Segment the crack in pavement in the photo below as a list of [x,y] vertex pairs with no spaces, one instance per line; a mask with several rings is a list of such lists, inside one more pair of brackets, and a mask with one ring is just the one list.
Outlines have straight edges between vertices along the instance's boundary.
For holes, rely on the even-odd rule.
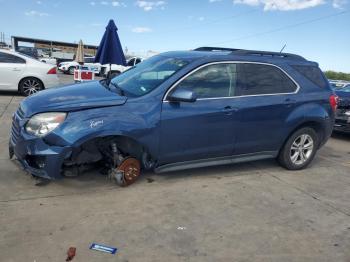
[[323,159],[334,163],[339,164],[345,167],[350,167],[350,162],[349,162],[343,163],[345,162],[334,160],[336,159],[331,159],[331,158],[320,155],[318,155],[318,157]]
[[295,186],[292,184],[287,182],[279,177],[275,175],[270,172],[267,172],[270,176],[282,182],[304,194],[312,198],[312,199],[316,200],[325,205],[346,216],[350,217],[350,213],[348,213],[337,207],[329,203],[324,201],[319,197],[312,194],[300,188]]
[[0,120],[1,119],[3,115],[4,115],[7,110],[9,106],[12,102],[14,98],[14,96],[12,96],[10,102],[6,105],[4,110],[3,111],[0,116]]
[[20,198],[16,199],[0,200],[0,203],[6,203],[15,202],[32,200],[45,199],[62,197],[71,196],[84,195],[92,193],[97,193],[104,192],[107,190],[115,190],[116,188],[116,186],[112,186],[114,187],[108,187],[97,190],[90,191],[78,193],[59,194],[55,195],[42,196],[36,197]]

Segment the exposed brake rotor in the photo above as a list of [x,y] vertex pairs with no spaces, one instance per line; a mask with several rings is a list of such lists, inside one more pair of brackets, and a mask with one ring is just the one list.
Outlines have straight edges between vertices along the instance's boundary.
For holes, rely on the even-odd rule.
[[117,181],[118,185],[123,186],[128,186],[136,181],[140,175],[140,170],[141,168],[140,163],[137,159],[130,157],[129,158],[125,158],[121,163],[115,170],[115,178]]

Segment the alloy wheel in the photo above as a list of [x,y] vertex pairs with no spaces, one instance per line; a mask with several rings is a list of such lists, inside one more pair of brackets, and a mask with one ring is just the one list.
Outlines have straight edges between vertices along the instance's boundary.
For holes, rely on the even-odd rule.
[[23,91],[26,96],[32,95],[32,94],[36,93],[41,90],[41,85],[37,80],[33,79],[28,79],[23,82]]
[[314,142],[311,136],[307,134],[302,134],[295,139],[291,146],[290,153],[290,158],[292,163],[296,165],[301,165],[308,161],[312,154],[314,149]]

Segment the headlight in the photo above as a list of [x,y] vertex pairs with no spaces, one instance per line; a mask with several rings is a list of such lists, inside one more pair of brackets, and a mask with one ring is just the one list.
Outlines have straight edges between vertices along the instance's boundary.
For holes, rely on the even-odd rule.
[[28,122],[25,127],[26,131],[31,134],[41,137],[44,136],[55,129],[56,128],[64,121],[66,117],[66,113],[60,112],[51,112],[49,113],[41,113],[33,116]]
[[346,111],[344,114],[348,116],[350,116],[350,111]]

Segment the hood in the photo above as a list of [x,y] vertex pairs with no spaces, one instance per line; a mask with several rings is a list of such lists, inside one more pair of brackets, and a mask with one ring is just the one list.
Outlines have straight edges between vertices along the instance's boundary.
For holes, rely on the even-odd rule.
[[43,112],[63,112],[76,111],[84,109],[103,107],[124,105],[128,97],[121,96],[107,89],[98,81],[91,81],[83,83],[76,84],[45,90],[31,96],[30,96],[21,102],[21,107],[27,118],[35,114]]

